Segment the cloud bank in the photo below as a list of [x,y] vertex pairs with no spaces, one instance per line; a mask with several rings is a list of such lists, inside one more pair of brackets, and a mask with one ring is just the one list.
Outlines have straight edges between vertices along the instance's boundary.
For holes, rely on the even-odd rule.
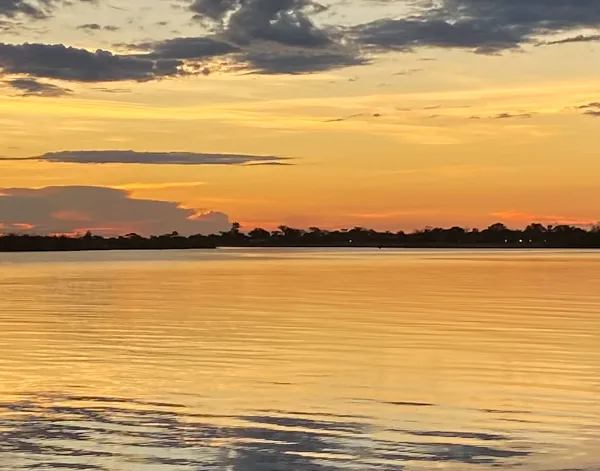
[[418,0],[414,3],[421,8],[415,14],[402,18],[388,18],[353,27],[350,31],[359,43],[382,51],[395,50],[408,51],[424,47],[457,48],[471,50],[478,53],[491,54],[513,49],[518,49],[524,45],[538,43],[540,37],[588,28],[598,28],[600,24],[600,3],[594,0],[443,0],[435,2],[427,0]]
[[[497,54],[531,45],[552,45],[596,41],[600,36],[582,31],[600,29],[600,2],[593,0],[363,0],[375,4],[399,5],[399,16],[382,18],[362,24],[326,26],[318,19],[326,11],[336,19],[344,18],[345,2],[337,2],[330,8],[313,0],[179,0],[178,5],[187,11],[202,33],[194,37],[175,37],[135,44],[122,44],[115,46],[120,52],[99,49],[95,51],[58,44],[0,44],[0,75],[16,75],[20,78],[42,78],[76,82],[148,81],[194,75],[208,75],[213,70],[268,74],[308,74],[368,64],[374,60],[374,55],[396,51],[409,52],[430,48],[460,49],[480,54]],[[60,6],[71,2],[59,0],[4,0],[0,5],[0,20],[14,18],[45,19]],[[114,27],[91,22],[79,26],[84,31],[113,31]],[[556,36],[573,35],[564,39]],[[78,0],[87,3],[91,0]]]
[[0,189],[0,233],[36,233],[40,234],[84,232],[88,230],[101,235],[115,235],[133,232],[143,235],[156,235],[176,231],[183,235],[216,233],[231,228],[228,216],[219,212],[200,213],[192,209],[183,208],[179,203],[144,199],[134,199],[128,191],[105,187],[78,186],[36,188],[12,188]]

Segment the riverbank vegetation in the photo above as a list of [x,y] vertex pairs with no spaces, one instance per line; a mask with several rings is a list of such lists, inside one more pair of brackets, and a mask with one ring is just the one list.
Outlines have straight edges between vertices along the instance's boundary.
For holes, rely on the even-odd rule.
[[350,229],[328,230],[313,227],[306,230],[283,226],[271,231],[260,228],[253,229],[247,232],[243,231],[238,223],[234,223],[229,231],[210,235],[195,235],[184,237],[175,232],[158,236],[143,237],[133,233],[115,237],[105,237],[88,232],[82,236],[54,235],[48,236],[24,234],[8,234],[0,236],[0,251],[7,252],[32,251],[122,250],[207,249],[221,247],[392,247],[419,248],[600,248],[600,225],[588,229],[567,225],[548,226],[540,224],[530,224],[524,229],[510,229],[499,222],[482,230],[457,227],[447,228],[427,228],[410,232],[384,232],[358,227]]

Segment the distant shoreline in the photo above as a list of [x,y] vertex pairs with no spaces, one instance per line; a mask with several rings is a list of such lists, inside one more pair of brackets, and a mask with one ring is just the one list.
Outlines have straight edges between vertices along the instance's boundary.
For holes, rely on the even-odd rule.
[[388,231],[384,232],[358,227],[352,229],[324,230],[315,227],[305,230],[282,226],[272,232],[258,227],[246,233],[241,231],[239,223],[233,223],[229,231],[206,235],[197,234],[186,237],[174,232],[157,236],[144,237],[134,233],[111,237],[95,235],[88,231],[85,235],[40,235],[16,234],[0,235],[0,252],[56,252],[134,250],[174,250],[215,249],[221,247],[254,248],[327,248],[438,249],[600,249],[600,226],[596,225],[587,230],[571,225],[546,226],[532,223],[522,230],[511,230],[499,222],[481,230],[456,227],[448,228],[427,228],[409,233],[401,231],[395,233]]
[[108,248],[86,248],[22,249],[12,250],[0,248],[0,253],[51,253],[60,252],[64,253],[81,252],[115,252],[119,251],[130,252],[140,251],[144,252],[153,251],[172,251],[213,250],[233,248],[240,249],[354,249],[377,249],[381,250],[404,249],[432,250],[433,251],[449,249],[454,250],[508,250],[515,251],[538,250],[600,250],[600,247],[588,246],[558,246],[521,244],[521,245],[432,245],[392,245],[386,246],[364,245],[243,245],[188,247],[165,247],[161,248],[151,247],[132,247],[124,248],[120,247]]

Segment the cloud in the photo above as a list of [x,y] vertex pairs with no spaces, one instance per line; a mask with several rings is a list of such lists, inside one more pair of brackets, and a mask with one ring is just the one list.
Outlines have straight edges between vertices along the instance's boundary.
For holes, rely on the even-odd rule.
[[593,35],[579,35],[572,37],[551,41],[545,41],[538,44],[538,46],[542,46],[557,45],[573,43],[580,43],[595,42],[600,41],[600,34]]
[[13,18],[21,15],[39,19],[44,18],[48,16],[51,8],[57,2],[51,1],[46,1],[40,2],[25,0],[3,0],[0,3],[0,16],[4,16],[9,18]]
[[122,185],[114,186],[112,188],[125,190],[129,191],[152,190],[177,189],[180,188],[198,188],[206,184],[203,182],[174,182],[152,183],[138,183],[135,182],[126,184]]
[[481,28],[477,25],[470,22],[462,23],[453,23],[444,20],[422,18],[418,19],[384,19],[357,26],[351,29],[356,41],[363,45],[368,46],[380,51],[411,51],[415,49],[425,47],[458,48],[468,49],[478,53],[492,53],[517,47],[519,43],[518,37],[509,31],[492,31]]
[[358,114],[354,114],[343,117],[330,119],[323,122],[331,123],[334,122],[342,122],[356,118],[361,117],[371,117],[378,118],[382,116],[378,113],[356,113]]
[[[323,26],[316,18],[329,7],[312,0],[179,0],[208,34],[195,37],[179,37],[124,46],[133,53],[118,54],[103,50],[90,51],[58,44],[0,44],[0,71],[5,74],[83,82],[144,81],[191,75],[208,75],[213,69],[264,74],[310,74],[372,63],[372,52],[411,51],[426,48],[456,48],[483,54],[495,54],[529,45],[549,45],[600,40],[600,34],[581,35],[565,39],[555,39],[558,34],[580,33],[583,29],[600,29],[600,1],[589,0],[411,0],[409,13],[345,27]],[[46,17],[59,5],[70,3],[65,0],[4,0],[0,7],[0,18],[17,16]],[[87,22],[78,28],[87,31],[113,31],[116,27]],[[394,5],[398,0],[382,0],[374,3]]]
[[98,87],[94,87],[93,90],[99,91],[105,93],[117,94],[126,93],[130,93],[134,90],[130,89],[124,88],[114,88]]
[[[14,18],[19,16],[23,16],[35,19],[44,19],[49,17],[56,8],[60,6],[74,4],[73,0],[2,0],[0,3],[0,17]],[[96,3],[96,0],[79,0],[80,2],[87,3]]]
[[[362,57],[356,49],[339,44],[332,43],[325,47],[296,47],[288,45],[263,41],[259,42],[248,42],[237,44],[231,40],[215,37],[182,37],[151,43],[128,45],[129,50],[137,50],[146,51],[146,57],[156,60],[177,60],[182,62],[186,61],[190,65],[203,61],[207,63],[215,59],[224,59],[229,65],[231,70],[238,71],[245,71],[257,74],[288,74],[292,75],[313,73],[366,64],[371,61],[366,58]],[[210,71],[210,67],[203,68],[195,67],[195,70]]]
[[38,156],[0,160],[31,160],[55,163],[98,164],[151,164],[174,165],[240,165],[256,163],[278,163],[289,159],[285,157],[231,154],[218,154],[183,152],[140,152],[129,150],[95,150],[91,151],[65,151],[48,153]]
[[425,47],[456,48],[465,49],[484,54],[491,54],[521,47],[526,44],[538,43],[540,37],[586,28],[598,28],[600,24],[600,2],[588,0],[440,0],[434,3],[428,0],[416,0],[415,5],[422,7],[415,14],[402,18],[387,18],[352,27],[348,30],[359,43],[374,49],[386,51],[394,50],[407,51]]
[[[410,14],[403,17],[383,18],[367,23],[344,28],[321,27],[315,21],[313,16],[326,10],[325,6],[312,0],[194,0],[190,7],[196,18],[212,28],[214,39],[239,48],[230,56],[237,65],[261,74],[303,74],[371,63],[365,52],[409,51],[429,47],[466,49],[481,54],[494,54],[509,50],[516,50],[527,44],[539,44],[539,38],[584,28],[600,28],[600,2],[551,0],[440,0],[414,0]],[[208,38],[186,38],[191,45],[196,41],[197,58],[207,58],[212,44],[202,43]],[[167,47],[169,54],[155,47],[156,57],[190,58],[194,55],[188,47],[188,54],[174,52],[179,48]],[[393,4],[395,0],[379,2]],[[174,43],[163,46],[179,46]]]
[[113,235],[134,232],[144,235],[162,234],[176,231],[183,235],[202,233],[213,233],[229,229],[230,223],[227,215],[217,212],[200,213],[196,210],[183,208],[179,203],[146,199],[134,199],[128,191],[105,187],[77,186],[34,188],[12,188],[0,189],[0,225],[4,232],[53,233],[72,233],[90,230],[96,234]]
[[316,26],[310,17],[309,13],[316,13],[324,11],[326,7],[311,0],[195,0],[190,7],[196,18],[214,22],[223,35],[237,43],[245,43],[256,40],[273,42],[289,46],[310,47],[325,46],[333,41],[327,31]]
[[87,24],[83,24],[77,27],[77,29],[86,31],[87,32],[91,33],[97,31],[104,30],[102,31],[114,32],[119,30],[120,28],[116,26],[112,25],[107,25],[103,26],[99,24],[95,23],[89,23]]
[[521,119],[529,119],[533,117],[534,113],[518,112],[517,113],[511,112],[505,112],[490,116],[471,116],[467,119],[474,120],[489,119],[498,120]]
[[587,104],[576,107],[577,109],[582,110],[585,115],[590,116],[596,118],[600,117],[600,102],[594,102]]
[[335,50],[325,51],[284,51],[266,51],[260,52],[248,51],[238,56],[239,60],[245,63],[247,67],[254,73],[267,74],[303,74],[327,71],[334,69],[367,64],[367,60],[349,52],[341,50],[337,52]]
[[23,78],[21,79],[16,79],[5,81],[5,84],[21,92],[18,96],[29,97],[33,96],[42,97],[61,97],[69,95],[73,92],[71,89],[63,88],[52,84],[40,82],[34,79]]
[[58,44],[52,45],[27,43],[19,45],[0,43],[0,70],[5,74],[25,75],[31,77],[58,79],[66,81],[87,82],[106,82],[130,80],[135,81],[146,81],[175,76],[184,75],[182,61],[167,59],[158,59],[145,56],[123,55],[116,54],[103,50],[90,51]]
[[148,52],[150,57],[164,59],[192,59],[197,60],[225,55],[233,52],[240,51],[238,47],[225,41],[209,37],[180,37],[161,41],[144,43],[133,45],[129,45],[130,48],[141,50]]
[[294,164],[287,162],[281,162],[277,161],[275,162],[252,162],[247,164],[247,166],[290,166],[294,165]]
[[503,211],[492,213],[492,216],[496,217],[504,221],[509,221],[526,222],[530,223],[534,221],[537,222],[551,224],[561,224],[585,226],[590,226],[595,224],[599,221],[597,219],[589,218],[571,217],[559,215],[538,214],[534,213],[524,212],[511,210],[509,211]]
[[405,76],[412,75],[419,72],[423,71],[423,69],[419,68],[411,68],[413,69],[408,69],[397,72],[392,74],[394,76]]
[[506,113],[501,113],[497,115],[493,116],[493,119],[508,119],[521,118],[528,119],[532,117],[532,113],[512,113],[504,112]]
[[264,42],[239,45],[216,37],[182,37],[159,41],[117,46],[126,48],[133,52],[126,54],[117,54],[104,50],[89,51],[85,49],[70,47],[60,44],[0,44],[0,75],[16,75],[79,82],[151,81],[165,78],[192,75],[208,75],[211,69],[199,63],[215,60],[226,61],[232,70],[246,70],[254,73],[275,74],[305,74],[364,64],[370,62],[359,55],[357,50],[338,44],[332,44],[325,48],[294,47]]
[[155,58],[194,61],[209,61],[217,58],[224,59],[231,65],[230,69],[236,71],[245,70],[253,73],[268,74],[307,74],[366,64],[368,60],[362,56],[357,48],[343,41],[338,31],[331,28],[317,27],[311,16],[327,10],[324,6],[311,0],[195,0],[189,8],[194,14],[194,18],[208,25],[212,32],[209,36],[176,38],[158,42],[130,45],[130,49],[143,51]]

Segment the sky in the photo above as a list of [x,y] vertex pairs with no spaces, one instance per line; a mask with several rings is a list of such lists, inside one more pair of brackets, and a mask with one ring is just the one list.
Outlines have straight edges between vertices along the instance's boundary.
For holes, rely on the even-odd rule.
[[515,228],[529,223],[590,225],[600,220],[597,137],[600,127],[600,2],[593,0],[183,0],[0,0],[0,232],[76,233],[88,230],[101,234],[142,233],[206,233],[225,230],[236,220],[246,229],[279,226],[337,228],[360,226],[384,230],[412,230],[429,226],[483,227],[498,221]]

